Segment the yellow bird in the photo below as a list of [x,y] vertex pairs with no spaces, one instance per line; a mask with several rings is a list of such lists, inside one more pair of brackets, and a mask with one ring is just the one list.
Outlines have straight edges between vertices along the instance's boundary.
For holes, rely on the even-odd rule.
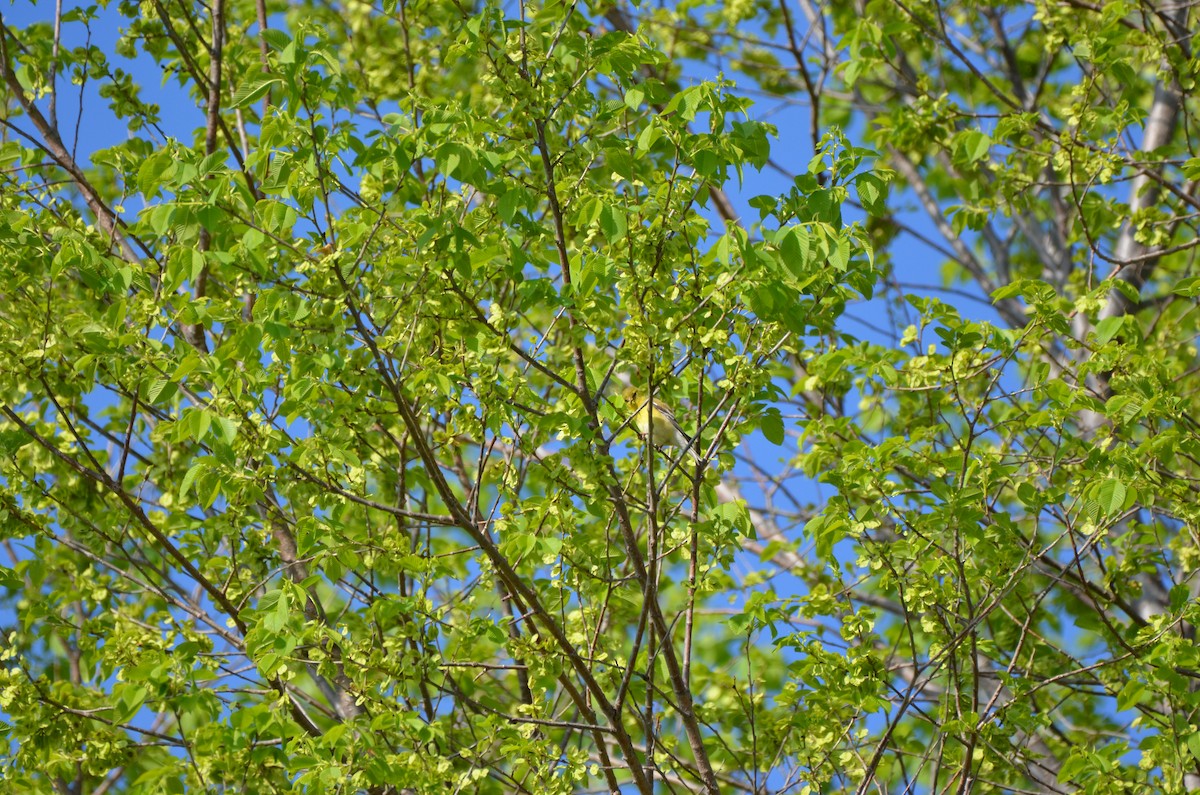
[[656,398],[651,409],[651,401],[647,400],[645,393],[635,386],[630,386],[621,392],[628,409],[633,412],[632,425],[640,436],[650,438],[651,443],[657,446],[674,446],[686,450],[697,463],[701,462],[701,457],[692,439],[683,431],[671,409]]

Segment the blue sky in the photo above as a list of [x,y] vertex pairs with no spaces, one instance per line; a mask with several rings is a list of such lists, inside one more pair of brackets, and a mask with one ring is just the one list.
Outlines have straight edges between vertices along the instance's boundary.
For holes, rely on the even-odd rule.
[[[98,83],[92,82],[80,93],[76,87],[60,86],[59,116],[65,129],[77,129],[78,157],[86,163],[88,153],[122,142],[131,133],[103,107],[105,101],[97,94]],[[164,82],[159,66],[143,54],[131,62],[112,55],[114,65],[129,71],[143,90],[143,99],[157,103],[161,110],[161,130],[170,136],[189,141],[203,122],[203,111],[174,81]],[[813,154],[808,140],[809,121],[807,108],[790,102],[770,106],[764,97],[753,112],[761,115],[778,128],[779,136],[772,146],[776,158],[801,171]],[[910,284],[935,286],[940,283],[944,257],[912,237],[903,235],[893,244],[892,255],[899,281]],[[851,306],[844,322],[845,330],[859,338],[892,345],[890,313],[907,311],[881,298]],[[790,180],[769,167],[759,171],[747,168],[742,186],[733,181],[727,187],[741,218],[748,223],[759,215],[747,202],[758,194],[778,195],[789,190]],[[112,54],[119,24],[124,24],[114,6],[100,10],[91,27],[91,42]],[[54,5],[16,2],[3,11],[5,24],[18,29],[32,22],[50,22]],[[936,295],[959,307],[966,317],[995,321],[997,317],[984,296],[957,299],[935,289],[914,289],[910,292]],[[764,462],[788,459],[794,454],[794,439],[780,449],[760,438],[747,442],[746,453]],[[935,239],[937,234],[911,197],[900,196],[898,216],[921,233]],[[816,483],[797,477],[794,485],[800,499],[819,502],[823,492]],[[754,557],[747,555],[739,559],[737,569],[763,568]],[[125,208],[130,217],[140,211],[141,196],[131,197]],[[686,75],[696,80],[716,77],[691,68]],[[77,24],[68,27],[70,37],[83,36],[83,29]],[[862,213],[846,207],[846,220],[861,219]],[[789,594],[780,577],[772,583],[785,596]],[[847,541],[838,552],[848,557],[853,549]],[[12,615],[0,612],[0,624],[12,621]],[[77,38],[67,43],[78,44],[83,40]],[[755,493],[746,494],[755,502]]]
[[[119,26],[127,24],[113,5],[95,11],[96,17],[86,28],[77,22],[65,26],[64,46],[78,46],[88,40],[109,54],[114,67],[127,70],[142,89],[142,98],[159,104],[161,117],[159,128],[168,136],[190,141],[204,122],[202,109],[172,80],[166,80],[157,63],[142,53],[132,61],[112,54]],[[64,129],[77,130],[77,156],[86,163],[89,153],[125,141],[132,134],[105,108],[105,100],[97,94],[101,83],[92,80],[82,89],[60,84],[59,116]],[[804,169],[812,155],[808,108],[795,102],[759,96],[751,113],[777,126],[778,138],[772,142],[773,159],[798,172]],[[882,297],[850,306],[843,321],[843,329],[863,340],[892,345],[897,320],[901,329],[912,312]],[[938,285],[944,258],[912,237],[901,235],[893,245],[892,256],[899,281],[920,285]],[[758,194],[779,195],[792,187],[789,179],[771,167],[758,170],[748,167],[739,186],[736,176],[725,187],[742,219],[747,224],[756,221],[759,213],[748,204]],[[53,16],[54,5],[16,2],[3,12],[6,25],[17,28],[36,22],[48,24]],[[778,449],[759,437],[747,440],[744,453],[763,463],[786,460],[794,454],[794,439]],[[900,217],[922,233],[936,239],[935,230],[911,200],[901,196],[898,204]],[[790,485],[801,500],[819,502],[823,496],[821,486],[796,475]],[[965,314],[978,318],[996,319],[985,298],[974,301],[957,300]],[[717,74],[703,72],[701,66],[692,63],[685,72],[685,80],[717,79]],[[141,209],[141,195],[130,197],[124,210],[129,218]],[[748,555],[739,560],[738,567],[755,568],[762,565]],[[847,206],[844,211],[847,222],[863,218],[861,212]],[[751,487],[745,495],[754,503],[758,496]],[[68,1],[65,9],[90,7]],[[721,222],[711,214],[714,228],[720,230]],[[845,543],[842,550],[849,556],[852,547]],[[849,130],[852,138],[862,130]],[[888,317],[901,312],[902,318]]]

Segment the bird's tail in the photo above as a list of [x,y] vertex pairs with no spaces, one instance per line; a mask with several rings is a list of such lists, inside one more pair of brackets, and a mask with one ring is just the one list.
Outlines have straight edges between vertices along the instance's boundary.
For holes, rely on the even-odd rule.
[[703,458],[698,449],[699,443],[699,439],[694,439],[682,430],[677,421],[672,419],[680,444],[691,456],[697,464],[703,463]]

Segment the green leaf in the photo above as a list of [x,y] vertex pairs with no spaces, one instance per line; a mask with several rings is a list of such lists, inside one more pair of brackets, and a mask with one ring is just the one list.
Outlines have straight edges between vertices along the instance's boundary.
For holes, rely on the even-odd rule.
[[146,398],[148,402],[153,403],[161,396],[168,385],[173,385],[170,379],[166,378],[154,378],[149,388],[146,393]]
[[1129,492],[1125,483],[1115,478],[1108,478],[1101,482],[1095,493],[1095,498],[1099,504],[1100,510],[1108,516],[1113,516],[1123,511],[1126,506]]
[[833,250],[829,256],[829,264],[838,271],[846,271],[849,267],[851,255],[851,249],[850,240],[845,237],[839,237]]
[[119,724],[127,723],[141,710],[149,694],[149,688],[142,683],[122,683],[116,690],[118,711],[114,713],[113,722]]
[[234,110],[245,108],[265,96],[274,86],[283,84],[283,80],[278,76],[267,73],[255,72],[248,76],[232,95],[230,106]]
[[1104,346],[1118,334],[1125,321],[1125,315],[1105,318],[1096,324],[1094,333],[1095,339],[1095,344],[1099,347]]
[[199,459],[186,471],[180,483],[178,497],[181,502],[186,502],[194,482],[199,473],[207,466],[206,459]]
[[793,276],[800,277],[806,273],[811,261],[812,246],[808,230],[802,225],[796,225],[787,229],[780,238],[779,245],[784,264]]
[[1183,297],[1192,298],[1200,296],[1200,276],[1190,276],[1179,280],[1171,288],[1173,294],[1179,295]]
[[876,174],[868,172],[860,174],[855,177],[855,187],[860,201],[866,211],[872,215],[880,216],[886,212],[886,186],[882,179]]
[[224,417],[218,415],[214,415],[214,421],[217,427],[217,435],[225,444],[232,444],[236,437],[238,427],[240,423],[236,420]]
[[987,134],[977,130],[970,130],[961,135],[958,142],[962,160],[968,163],[974,163],[986,159],[992,143],[992,139]]
[[199,410],[194,410],[189,414],[191,433],[191,437],[196,443],[201,443],[207,435],[210,428],[214,415],[207,410],[201,409]]
[[33,437],[21,430],[8,430],[4,431],[0,431],[0,456],[11,456],[25,446],[34,441]]
[[719,503],[713,510],[713,515],[719,525],[733,529],[739,536],[755,538],[755,530],[747,504],[742,500]]
[[785,439],[785,431],[782,416],[779,410],[774,407],[768,407],[761,413],[760,423],[760,427],[765,437],[773,444],[777,446],[782,445]]
[[271,632],[276,633],[283,631],[289,624],[291,596],[289,588],[285,586],[274,592],[274,609],[265,615],[262,622],[264,628]]
[[618,243],[624,239],[627,229],[626,215],[623,209],[605,206],[601,211],[599,220],[601,229],[610,245]]
[[1200,762],[1200,732],[1194,732],[1189,734],[1186,740],[1186,745],[1191,754],[1194,761]]
[[176,158],[166,149],[144,160],[138,170],[137,183],[139,191],[148,198],[152,198],[158,195],[167,182],[167,178],[176,172],[178,165]]
[[662,129],[656,124],[651,123],[646,127],[639,136],[637,142],[637,150],[643,153],[648,152],[654,145],[662,134]]
[[1118,693],[1116,700],[1116,707],[1118,711],[1122,711],[1130,709],[1136,706],[1140,701],[1146,689],[1144,684],[1136,680],[1128,680]]
[[1092,763],[1090,757],[1083,749],[1072,748],[1066,760],[1059,769],[1056,780],[1060,783],[1069,783],[1082,773],[1087,770]]
[[293,44],[293,38],[285,31],[278,28],[269,27],[260,32],[263,38],[272,50],[278,52]]
[[819,515],[805,523],[805,533],[814,540],[817,556],[823,560],[831,560],[834,546],[846,536],[848,527],[844,520],[839,517]]

